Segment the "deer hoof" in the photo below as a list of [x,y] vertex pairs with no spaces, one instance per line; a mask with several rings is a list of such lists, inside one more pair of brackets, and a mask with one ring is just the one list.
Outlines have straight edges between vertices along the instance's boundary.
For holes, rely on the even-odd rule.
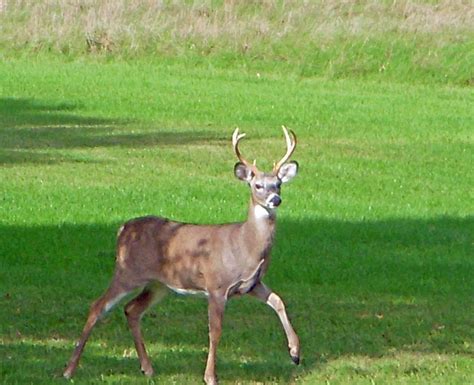
[[72,378],[73,374],[73,371],[69,368],[68,368],[64,371],[63,376],[64,378],[68,380]]
[[294,364],[299,365],[300,363],[300,357],[298,356],[291,355],[291,358],[294,363]]
[[141,368],[141,372],[146,376],[149,377],[153,376],[154,372],[154,371],[152,367],[148,367],[150,368]]
[[290,345],[289,348],[289,354],[293,362],[297,365],[301,364],[300,363],[300,353],[299,344],[296,344],[298,345],[291,347]]
[[206,384],[207,385],[218,385],[218,380],[216,376],[206,376],[205,375],[204,380]]

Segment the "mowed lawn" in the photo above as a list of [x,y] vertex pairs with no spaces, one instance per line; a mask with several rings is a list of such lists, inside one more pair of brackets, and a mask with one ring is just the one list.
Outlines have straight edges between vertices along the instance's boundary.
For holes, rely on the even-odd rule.
[[293,183],[284,186],[272,263],[264,281],[282,296],[302,343],[302,365],[295,367],[288,356],[284,334],[273,311],[249,297],[232,300],[228,304],[218,356],[218,373],[222,383],[383,384],[474,384],[474,315],[473,88],[354,80],[328,80],[254,71],[216,69],[209,63],[162,62],[79,59],[68,62],[47,57],[3,60],[0,64],[0,344],[0,382],[7,384],[97,384],[200,384],[207,354],[207,319],[206,300],[171,294],[143,318],[143,329],[156,374],[151,380],[142,376],[121,306],[95,328],[73,381],[65,381],[61,374],[82,328],[90,303],[106,289],[113,270],[115,234],[123,220],[151,213],[194,223],[217,223],[245,220],[249,189],[233,177],[234,156],[229,139],[236,125],[248,135],[241,149],[266,170],[285,152],[281,124],[294,129],[300,141],[293,157],[300,165],[300,173]]

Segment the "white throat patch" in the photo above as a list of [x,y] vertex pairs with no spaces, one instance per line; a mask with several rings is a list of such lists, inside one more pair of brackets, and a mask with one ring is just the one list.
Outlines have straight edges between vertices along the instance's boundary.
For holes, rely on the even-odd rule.
[[268,210],[264,207],[258,204],[257,204],[254,209],[255,218],[258,220],[261,219],[265,219],[269,217],[270,215]]

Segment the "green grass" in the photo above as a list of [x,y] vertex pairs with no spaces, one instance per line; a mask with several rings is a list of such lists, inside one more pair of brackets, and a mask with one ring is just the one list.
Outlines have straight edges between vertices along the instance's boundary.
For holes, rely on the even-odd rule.
[[[273,311],[247,297],[231,301],[227,309],[217,368],[223,383],[436,384],[474,384],[473,236],[474,232],[472,155],[473,95],[471,88],[372,81],[311,79],[269,70],[256,72],[202,65],[190,66],[181,60],[100,60],[84,57],[69,61],[42,55],[35,58],[9,58],[0,63],[0,228],[0,381],[7,384],[60,384],[63,369],[83,325],[90,302],[106,288],[112,273],[115,235],[120,223],[134,216],[152,213],[190,222],[217,223],[244,219],[248,197],[247,187],[233,178],[234,157],[230,144],[230,134],[236,125],[249,135],[242,149],[265,169],[285,150],[280,125],[292,127],[300,139],[294,158],[301,164],[300,175],[284,189],[272,264],[264,281],[283,297],[302,343],[302,366],[294,367],[287,354],[283,332]],[[142,377],[121,309],[114,312],[94,330],[73,383],[200,383],[207,353],[207,316],[205,300],[171,295],[143,319],[145,336],[157,374],[152,381]]]

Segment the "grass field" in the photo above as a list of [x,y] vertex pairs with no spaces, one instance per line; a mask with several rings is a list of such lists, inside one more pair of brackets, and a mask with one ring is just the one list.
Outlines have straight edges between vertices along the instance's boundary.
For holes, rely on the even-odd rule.
[[[226,44],[232,26],[240,25],[237,47],[248,38],[241,23],[246,8],[226,1],[213,17],[216,36],[186,35],[170,47],[171,38],[158,44],[162,57],[149,53],[155,30],[132,34],[142,48],[123,52],[125,28],[138,13],[120,13],[124,28],[114,30],[112,21],[105,28],[115,45],[108,52],[92,52],[78,37],[82,32],[70,20],[49,31],[43,7],[74,2],[36,2],[42,6],[16,7],[22,1],[6,1],[0,40],[0,307],[0,384],[200,384],[207,354],[207,319],[206,300],[171,294],[143,318],[144,336],[157,374],[150,380],[142,376],[123,313],[119,306],[94,330],[73,381],[63,380],[62,372],[82,328],[90,304],[107,286],[113,270],[115,235],[123,220],[151,213],[194,223],[217,223],[244,220],[248,201],[247,187],[234,179],[230,136],[236,125],[248,134],[242,149],[264,169],[285,152],[280,125],[291,127],[300,139],[294,158],[300,165],[300,175],[283,190],[272,263],[264,281],[282,296],[302,344],[302,365],[295,367],[288,356],[283,332],[273,311],[249,297],[229,301],[218,357],[218,374],[223,384],[474,384],[474,254],[473,93],[470,43],[472,10],[467,2],[379,2],[386,18],[374,24],[358,16],[378,13],[377,2],[341,2],[341,8],[323,7],[320,17],[329,23],[306,38],[318,40],[323,34],[334,46],[322,56],[303,59],[306,47],[294,38],[304,27],[298,3],[285,0],[269,10],[265,19],[270,32],[287,7],[296,7],[287,35],[265,34],[254,42],[252,56]],[[388,72],[378,71],[380,52],[360,43],[387,28],[392,32],[378,40],[383,51],[394,35],[407,56],[394,59]],[[190,15],[164,2],[163,14],[196,22],[211,2],[195,2]],[[413,32],[424,14],[438,16],[436,28],[426,28],[414,38]],[[183,49],[191,40],[199,47],[221,41],[214,51],[195,55]],[[339,61],[338,73],[325,66],[336,52],[349,54]],[[425,61],[405,60],[416,52],[436,52]],[[226,3],[235,23],[218,24]],[[343,34],[331,33],[329,27],[339,14]],[[168,37],[179,32],[171,24],[162,26]],[[14,24],[24,23],[36,33],[28,35]],[[61,49],[69,38],[69,50]]]
[[[219,360],[222,383],[256,382],[347,383],[401,383],[464,384],[473,382],[473,278],[472,155],[473,97],[471,89],[353,81],[328,81],[261,74],[261,76],[167,64],[76,61],[70,63],[42,58],[36,60],[12,59],[0,65],[1,93],[0,120],[1,203],[0,207],[1,303],[2,381],[12,384],[65,382],[59,377],[84,321],[90,302],[106,288],[112,270],[115,232],[121,222],[131,217],[152,213],[192,222],[215,223],[244,219],[248,191],[232,175],[234,159],[228,137],[236,124],[250,135],[244,149],[265,167],[284,150],[279,124],[284,123],[296,130],[300,143],[294,158],[299,161],[302,169],[296,181],[284,189],[273,263],[265,281],[282,295],[302,341],[303,364],[294,368],[287,356],[283,334],[273,312],[249,298],[229,302]],[[195,383],[201,380],[207,349],[206,301],[170,296],[144,320],[145,333],[157,372],[156,383]],[[73,383],[144,383],[121,310],[114,313],[95,330]]]

